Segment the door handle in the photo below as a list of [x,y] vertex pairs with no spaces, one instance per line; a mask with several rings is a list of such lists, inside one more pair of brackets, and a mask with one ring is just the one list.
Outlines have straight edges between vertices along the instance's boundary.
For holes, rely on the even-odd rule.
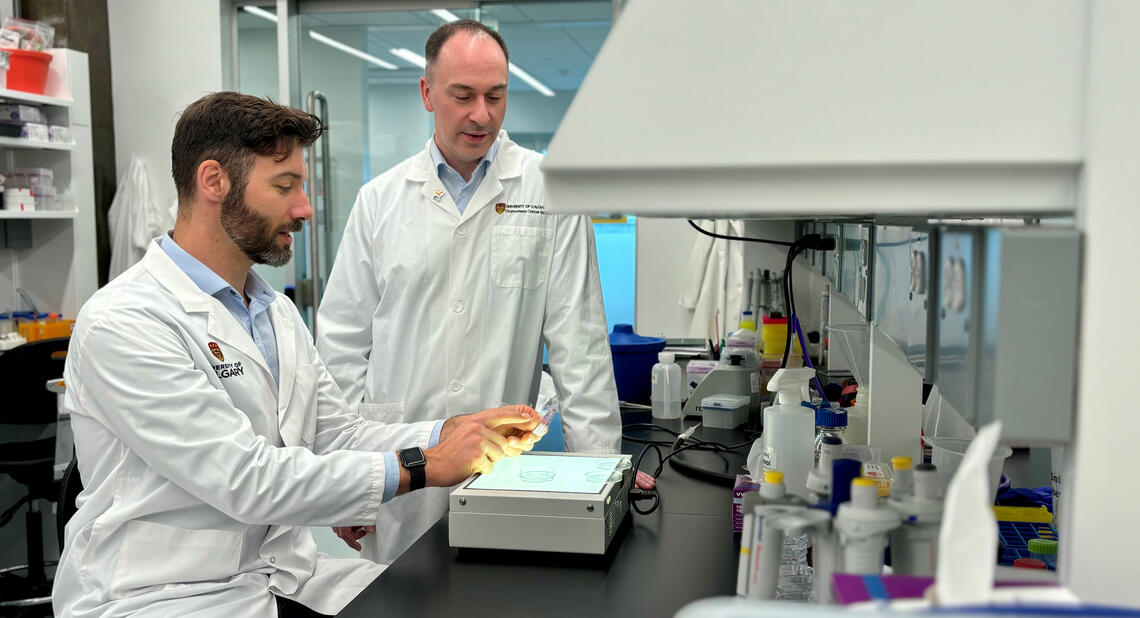
[[[323,245],[318,233],[318,227],[322,219],[328,234],[328,211],[332,196],[330,147],[328,133],[328,102],[324,94],[318,90],[308,92],[306,103],[306,112],[317,115],[325,131],[318,140],[321,144],[321,174],[323,193],[322,210],[318,211],[316,205],[316,142],[308,147],[308,195],[314,214],[309,226],[308,240],[309,260],[309,277],[306,285],[302,287],[308,294],[303,294],[304,304],[312,307],[310,329],[314,338],[317,333],[317,311],[321,300],[320,277],[320,256]],[[323,215],[318,218],[319,211]],[[317,113],[318,102],[320,111]]]

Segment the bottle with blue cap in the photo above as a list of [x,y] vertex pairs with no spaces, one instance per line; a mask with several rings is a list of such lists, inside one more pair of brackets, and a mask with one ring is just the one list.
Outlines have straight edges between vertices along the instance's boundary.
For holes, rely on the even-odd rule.
[[817,406],[815,414],[816,432],[814,442],[814,467],[818,468],[820,464],[821,453],[825,437],[832,437],[839,440],[839,444],[848,444],[847,429],[848,420],[846,411],[840,408],[834,408],[825,403]]

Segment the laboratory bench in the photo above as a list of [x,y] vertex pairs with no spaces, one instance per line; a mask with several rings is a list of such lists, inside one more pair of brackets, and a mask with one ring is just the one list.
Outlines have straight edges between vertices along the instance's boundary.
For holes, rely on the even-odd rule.
[[[660,507],[648,516],[631,512],[606,556],[599,556],[453,549],[448,545],[448,517],[444,516],[338,615],[343,617],[492,615],[497,616],[671,616],[689,602],[708,597],[735,594],[739,539],[732,531],[732,489],[688,477],[667,464],[658,480]],[[710,452],[689,453],[688,463],[737,469],[748,451],[743,449],[740,457],[726,462]],[[643,445],[623,439],[623,451],[636,457]],[[648,422],[648,414],[623,414],[624,423]],[[641,467],[651,472],[658,462],[650,452]],[[736,443],[745,441],[742,432],[717,433],[717,438],[736,437]],[[647,430],[628,430],[631,436],[649,437]],[[667,434],[654,432],[654,439],[668,439]]]

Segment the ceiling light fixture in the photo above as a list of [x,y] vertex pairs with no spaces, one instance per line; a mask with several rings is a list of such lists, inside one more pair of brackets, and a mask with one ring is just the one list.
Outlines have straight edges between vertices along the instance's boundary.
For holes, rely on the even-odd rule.
[[420,68],[426,68],[426,59],[422,56],[404,48],[389,49],[390,53]]
[[376,65],[388,70],[398,70],[397,66],[366,53],[360,50],[310,30],[309,35],[312,39]]
[[451,22],[459,20],[460,18],[446,9],[435,9],[430,12],[446,22]]
[[246,5],[241,8],[251,14],[257,16],[275,23],[277,23],[278,19],[275,13],[256,6]]
[[[517,77],[545,96],[550,97],[554,97],[556,93],[522,69],[512,63],[508,63],[509,72]],[[430,12],[446,22],[452,22],[459,19],[456,15],[445,9],[435,9]]]

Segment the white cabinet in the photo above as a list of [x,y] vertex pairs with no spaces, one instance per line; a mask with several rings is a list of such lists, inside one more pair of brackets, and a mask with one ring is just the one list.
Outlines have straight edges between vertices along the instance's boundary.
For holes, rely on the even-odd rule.
[[74,205],[65,210],[39,210],[31,212],[0,211],[0,312],[29,309],[18,293],[21,288],[42,312],[61,312],[66,317],[74,318],[80,306],[98,288],[95,239],[93,159],[87,54],[72,50],[49,50],[53,57],[46,95],[0,89],[0,98],[4,103],[37,105],[51,124],[70,126],[74,144],[35,142],[20,138],[0,138],[0,173],[19,168],[38,167],[52,170],[57,193],[74,195]]

